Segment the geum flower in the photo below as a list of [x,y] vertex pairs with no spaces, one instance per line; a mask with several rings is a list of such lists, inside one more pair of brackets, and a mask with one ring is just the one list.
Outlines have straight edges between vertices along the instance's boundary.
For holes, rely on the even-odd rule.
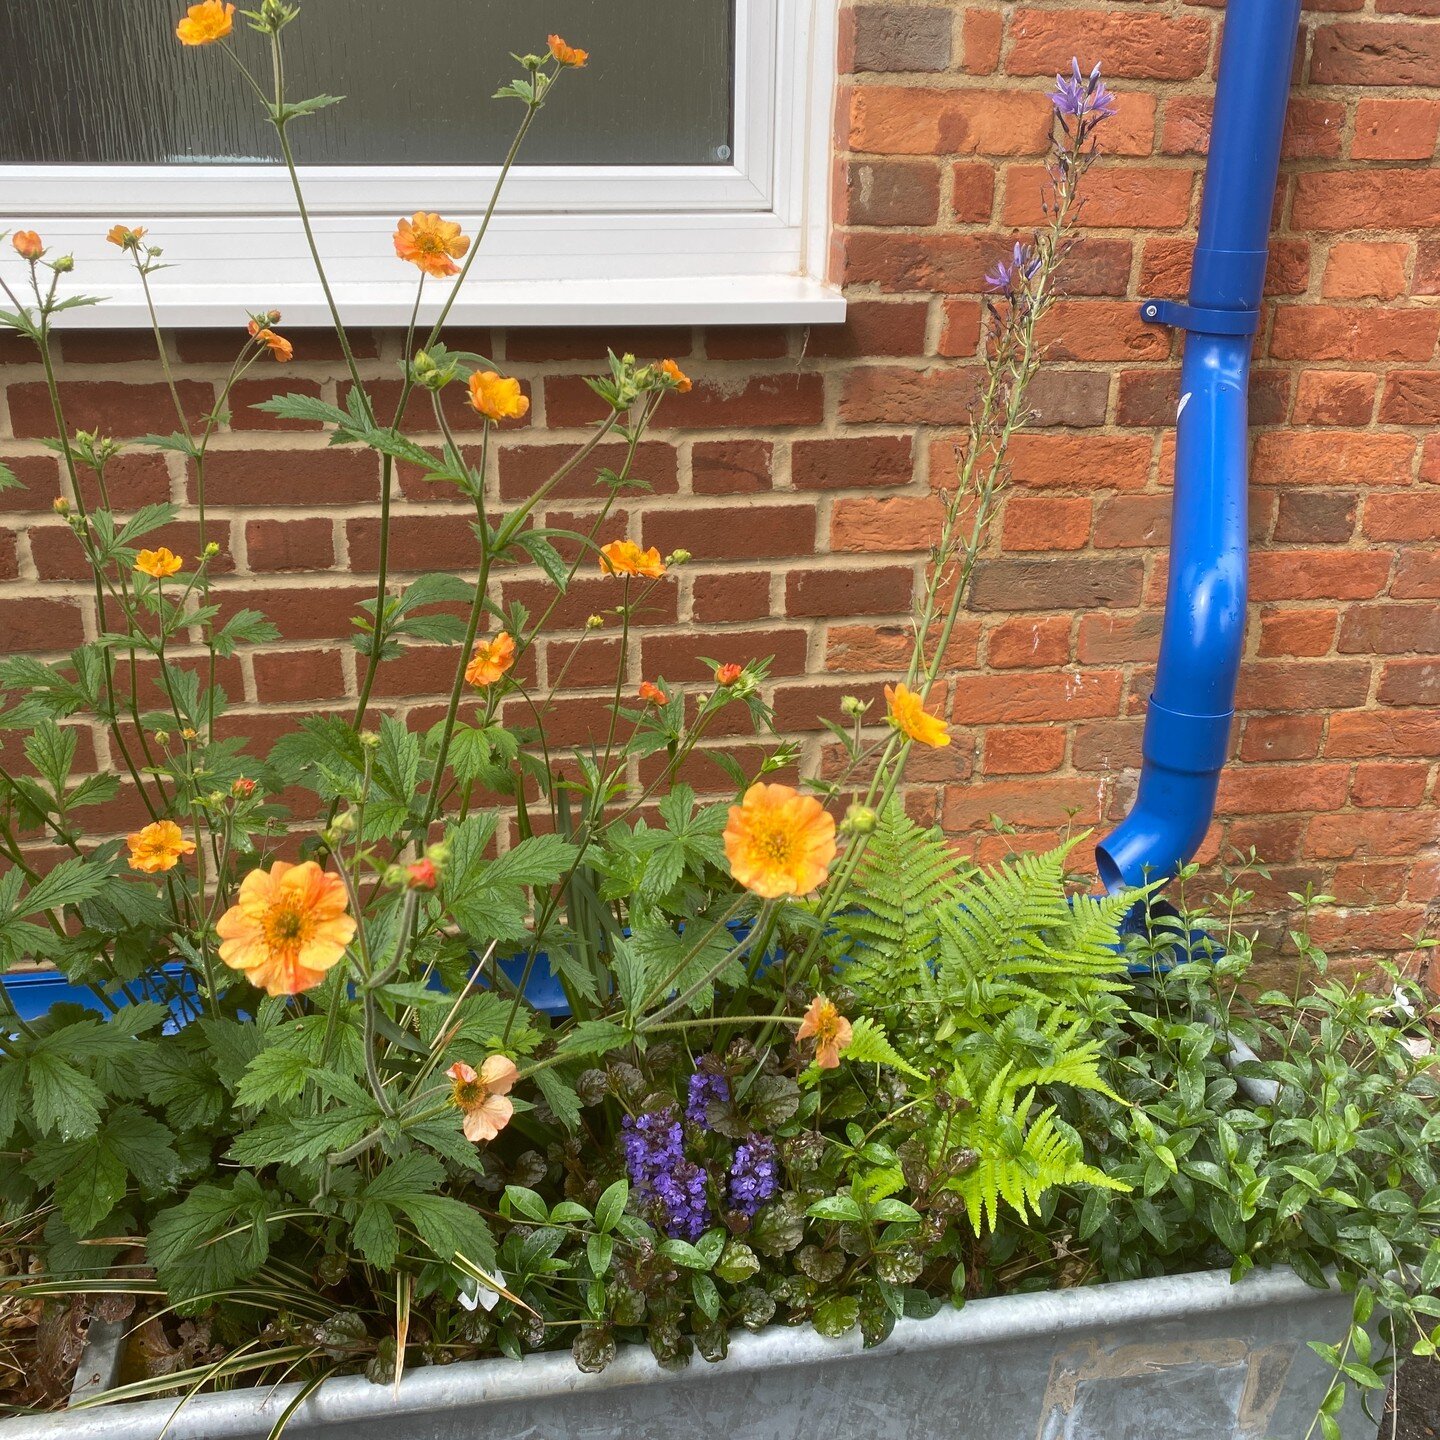
[[142,549],[137,555],[134,565],[135,570],[158,580],[174,575],[182,568],[184,559],[162,546],[154,550]]
[[640,700],[645,703],[663,705],[667,703],[667,697],[661,688],[649,681],[644,681],[639,686],[638,695]]
[[684,373],[673,359],[664,359],[659,364],[658,368],[674,386],[677,391],[682,394],[689,393],[693,387],[691,379]]
[[488,687],[501,679],[514,663],[516,648],[515,642],[508,632],[502,631],[497,634],[493,640],[483,642],[477,646],[466,668],[465,679],[469,684],[478,688]]
[[506,1056],[495,1055],[486,1059],[478,1073],[466,1062],[456,1062],[445,1072],[452,1081],[452,1103],[463,1112],[463,1134],[474,1144],[494,1140],[513,1116],[513,1104],[507,1096],[518,1078],[517,1066]]
[[492,371],[478,371],[471,374],[468,384],[470,405],[486,419],[496,422],[522,418],[530,409],[530,399],[523,394],[520,383],[517,379],[500,375]]
[[758,782],[747,790],[740,805],[731,806],[723,838],[727,859],[736,882],[765,899],[809,894],[823,885],[836,852],[835,822],[816,798],[801,794],[787,785]]
[[283,363],[293,359],[293,345],[289,340],[255,320],[251,320],[247,328],[250,335],[258,344],[267,347],[276,361]]
[[178,22],[175,33],[181,42],[188,46],[204,46],[220,40],[230,35],[233,29],[233,17],[236,6],[232,3],[224,3],[220,0],[203,0],[188,7],[186,16]]
[[822,995],[816,995],[807,1009],[796,1035],[797,1043],[814,1037],[817,1043],[816,1062],[820,1069],[833,1069],[838,1067],[840,1054],[852,1042],[853,1032],[851,1023],[840,1014],[833,1001]]
[[326,972],[342,957],[358,927],[349,913],[345,885],[339,876],[326,873],[312,860],[297,865],[277,860],[269,871],[253,869],[242,882],[236,902],[218,921],[221,960],[273,996],[299,994],[323,982]]
[[168,819],[156,821],[127,836],[130,869],[150,874],[167,872],[175,867],[182,856],[195,853],[195,843],[186,839],[178,824]]
[[718,665],[715,671],[715,679],[717,684],[722,687],[730,687],[737,683],[743,675],[743,668],[740,664],[729,662]]
[[116,223],[107,233],[106,238],[108,242],[118,246],[123,249],[138,249],[141,241],[147,232],[145,227],[129,227]]
[[921,744],[934,748],[948,746],[951,742],[947,726],[941,718],[925,711],[921,695],[911,691],[903,682],[893,688],[887,685],[884,690],[891,723],[902,735]]
[[551,34],[548,38],[548,45],[551,55],[560,65],[573,68],[585,67],[589,57],[589,51],[568,45],[559,35]]
[[643,550],[630,540],[616,540],[601,547],[599,564],[602,572],[614,576],[628,575],[649,578],[659,578],[666,573],[666,566],[657,548],[653,547]]
[[40,236],[34,230],[19,230],[12,237],[12,245],[18,255],[23,259],[30,261],[38,260],[43,254],[44,246]]
[[470,239],[462,234],[459,223],[445,221],[436,213],[419,211],[410,218],[399,220],[393,239],[396,257],[414,264],[426,274],[438,278],[454,276],[460,269],[453,261],[462,258],[470,248]]

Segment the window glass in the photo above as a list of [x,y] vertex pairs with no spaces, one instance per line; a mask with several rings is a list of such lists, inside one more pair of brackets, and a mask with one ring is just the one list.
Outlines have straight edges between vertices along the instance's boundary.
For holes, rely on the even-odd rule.
[[[484,0],[302,0],[300,18],[286,31],[287,93],[292,101],[323,93],[346,96],[343,104],[295,122],[289,132],[300,164],[494,164],[502,160],[522,112],[519,103],[490,97],[519,72],[510,54],[544,50],[547,28],[592,53],[587,69],[565,77],[528,135],[522,164],[725,164],[733,145],[734,0]],[[236,67],[214,48],[186,49],[173,36],[181,0],[0,0],[0,164],[251,163],[278,160],[274,137]],[[268,41],[249,30],[237,7],[233,43],[265,84]]]

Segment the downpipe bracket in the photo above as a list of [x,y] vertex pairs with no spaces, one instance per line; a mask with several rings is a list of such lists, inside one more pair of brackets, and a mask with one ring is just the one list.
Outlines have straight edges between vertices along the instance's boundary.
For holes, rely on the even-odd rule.
[[1143,302],[1139,308],[1140,317],[1147,323],[1203,334],[1234,336],[1253,335],[1259,329],[1260,313],[1259,309],[1229,310],[1207,308],[1167,299],[1152,299]]

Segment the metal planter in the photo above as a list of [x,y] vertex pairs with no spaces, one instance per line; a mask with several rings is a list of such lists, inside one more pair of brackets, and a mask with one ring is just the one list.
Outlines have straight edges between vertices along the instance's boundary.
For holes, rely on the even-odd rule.
[[[924,1321],[902,1321],[885,1344],[865,1352],[856,1335],[829,1341],[806,1327],[735,1336],[727,1360],[667,1373],[642,1348],[628,1348],[602,1375],[581,1374],[566,1353],[412,1370],[396,1390],[352,1376],[329,1382],[297,1409],[283,1433],[291,1440],[677,1440],[1048,1440],[1292,1440],[1306,1433],[1331,1374],[1306,1342],[1339,1339],[1350,1319],[1349,1296],[1312,1289],[1287,1269],[1253,1274],[1234,1287],[1218,1272],[981,1300]],[[264,1440],[299,1388],[287,1385],[200,1396],[176,1412],[173,1400],[86,1409],[0,1424],[0,1440],[157,1440],[163,1429],[168,1440]],[[1342,1413],[1346,1440],[1373,1440],[1377,1432],[1351,1401]],[[82,1369],[82,1383],[108,1362],[97,1352]]]

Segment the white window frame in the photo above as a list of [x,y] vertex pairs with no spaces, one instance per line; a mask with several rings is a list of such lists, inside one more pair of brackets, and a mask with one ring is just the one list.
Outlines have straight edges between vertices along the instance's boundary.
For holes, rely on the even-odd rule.
[[[728,164],[711,166],[515,166],[479,255],[451,315],[453,323],[499,325],[710,324],[838,322],[846,310],[839,289],[826,281],[838,0],[736,0],[734,152]],[[216,166],[0,166],[0,229],[36,228],[53,254],[74,253],[78,288],[107,297],[104,304],[65,311],[56,323],[93,328],[128,328],[149,324],[144,299],[126,256],[103,240],[111,224],[145,225],[170,266],[151,277],[160,321],[167,327],[229,326],[249,311],[279,308],[288,327],[330,323],[286,178],[278,167],[237,164]],[[422,208],[459,220],[472,235],[495,181],[496,167],[326,167],[302,168],[302,182],[327,274],[347,324],[404,325],[414,304],[415,272],[394,257],[392,236],[397,217]],[[431,281],[422,315],[439,307],[448,287]]]

